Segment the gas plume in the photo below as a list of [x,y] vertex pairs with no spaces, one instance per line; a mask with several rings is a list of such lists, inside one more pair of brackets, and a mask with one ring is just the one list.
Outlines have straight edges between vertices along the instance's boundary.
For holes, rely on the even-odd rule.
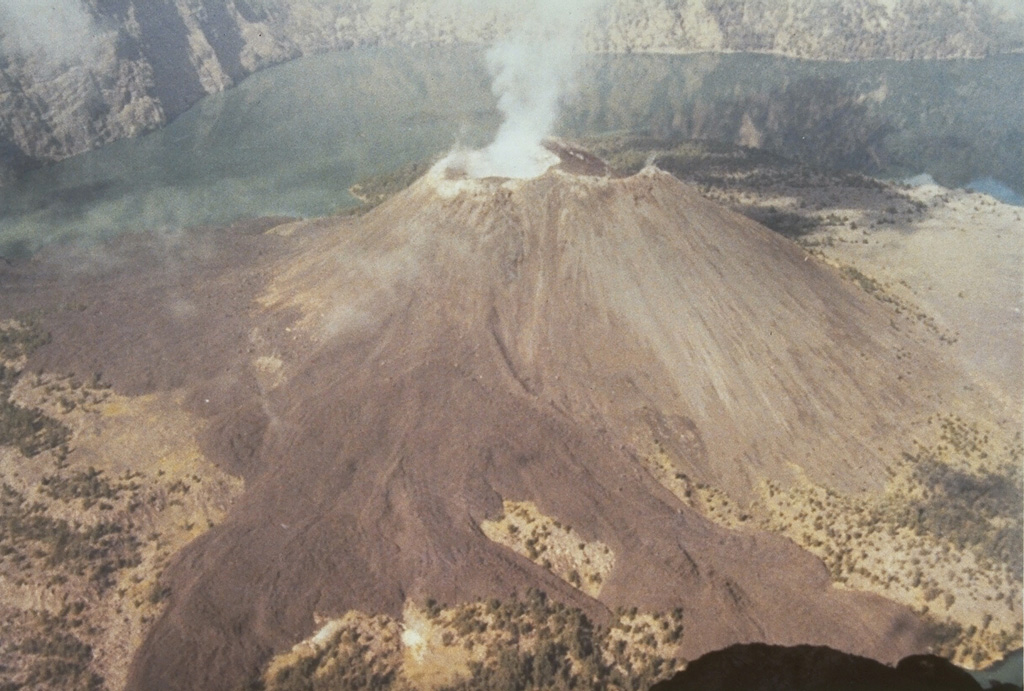
[[541,174],[558,159],[541,144],[551,134],[557,118],[561,100],[572,87],[582,53],[584,28],[596,15],[604,0],[527,0],[517,6],[515,27],[487,51],[486,62],[493,79],[492,88],[504,119],[492,143],[480,150],[452,152],[443,163],[447,168],[460,169],[472,177],[503,177],[526,178]]

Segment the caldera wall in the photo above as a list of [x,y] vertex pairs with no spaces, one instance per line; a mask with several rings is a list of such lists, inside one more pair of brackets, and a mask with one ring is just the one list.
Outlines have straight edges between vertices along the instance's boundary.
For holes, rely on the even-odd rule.
[[[488,44],[517,19],[492,12],[476,14],[447,12],[430,2],[398,4],[262,0],[170,0],[157,2],[89,0],[83,4],[93,22],[91,35],[79,44],[79,55],[57,55],[41,41],[27,45],[14,39],[15,30],[0,31],[0,184],[27,166],[68,157],[118,139],[135,136],[165,124],[206,95],[228,88],[256,70],[307,54],[356,46],[447,43]],[[851,12],[826,2],[740,7],[727,4],[713,8],[695,0],[664,3],[619,1],[608,5],[599,21],[587,29],[586,47],[593,51],[624,52],[756,51],[820,59],[898,58],[903,59],[976,57],[1021,49],[1020,23],[1005,22],[986,5],[929,4],[927,8],[907,1],[888,8],[886,3],[863,0]],[[12,27],[12,16],[0,15]]]

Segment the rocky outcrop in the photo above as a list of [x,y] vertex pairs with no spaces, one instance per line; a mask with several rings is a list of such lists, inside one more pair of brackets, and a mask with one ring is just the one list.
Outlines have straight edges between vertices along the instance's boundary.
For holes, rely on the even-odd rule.
[[93,34],[84,55],[57,63],[44,46],[33,50],[12,41],[4,41],[5,54],[0,60],[0,176],[33,162],[58,160],[115,140],[138,135],[167,123],[205,95],[226,89],[257,69],[301,54],[299,50],[286,48],[259,29],[258,22],[248,22],[233,2],[184,0],[145,2],[130,0],[93,1],[91,7]]
[[848,60],[865,59],[912,59],[977,57],[1020,48],[1022,38],[1014,34],[1015,29],[1001,23],[989,5],[983,2],[959,3],[923,0],[817,0],[810,2],[774,2],[770,0],[643,0],[613,3],[601,49],[615,51],[677,52],[690,51],[764,52],[810,59]]
[[[448,11],[435,2],[272,0],[74,0],[82,3],[84,21],[92,23],[87,41],[75,30],[77,53],[54,55],[54,39],[19,41],[12,21],[0,21],[0,183],[33,163],[58,160],[121,138],[134,136],[165,124],[205,95],[226,89],[258,69],[306,54],[363,45],[406,43],[490,42],[516,19],[497,10],[467,13],[464,5],[453,1]],[[823,0],[781,3],[762,0],[618,0],[608,3],[586,33],[589,50],[613,52],[755,51],[824,59],[976,57],[1021,49],[1024,44],[1020,23],[1005,22],[983,2],[956,3],[921,0]]]

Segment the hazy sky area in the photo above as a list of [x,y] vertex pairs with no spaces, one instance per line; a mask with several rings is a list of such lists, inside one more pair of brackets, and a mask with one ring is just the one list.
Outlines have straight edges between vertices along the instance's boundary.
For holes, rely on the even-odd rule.
[[83,60],[95,43],[95,25],[91,16],[80,0],[64,0],[60,2],[40,2],[36,0],[0,0],[0,38],[7,53],[17,52],[35,57],[54,65]]
[[1024,0],[990,0],[994,5],[1000,8],[1014,13],[1019,16],[1024,16]]

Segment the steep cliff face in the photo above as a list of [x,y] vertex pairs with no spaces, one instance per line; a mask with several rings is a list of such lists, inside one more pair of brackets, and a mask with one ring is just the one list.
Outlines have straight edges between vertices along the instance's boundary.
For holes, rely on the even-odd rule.
[[259,27],[259,16],[250,14],[250,23],[232,2],[187,0],[140,2],[133,0],[89,0],[93,35],[86,54],[57,62],[45,47],[31,51],[13,41],[3,41],[4,54],[0,59],[0,177],[34,161],[54,161],[121,138],[134,136],[165,124],[207,94],[223,90],[260,67],[296,56],[300,53],[268,38],[269,33]]
[[[0,183],[28,165],[64,158],[121,138],[134,136],[165,124],[207,94],[226,89],[254,71],[304,54],[371,44],[481,42],[493,40],[514,17],[496,10],[469,14],[424,1],[363,0],[359,2],[304,0],[80,0],[83,14],[91,24],[86,50],[54,56],[54,38],[19,43],[12,21],[0,22]],[[756,51],[826,59],[975,57],[1020,49],[1024,42],[1019,23],[1005,23],[986,3],[862,0],[777,3],[759,0],[615,0],[587,30],[587,47],[593,51],[620,52]]]

